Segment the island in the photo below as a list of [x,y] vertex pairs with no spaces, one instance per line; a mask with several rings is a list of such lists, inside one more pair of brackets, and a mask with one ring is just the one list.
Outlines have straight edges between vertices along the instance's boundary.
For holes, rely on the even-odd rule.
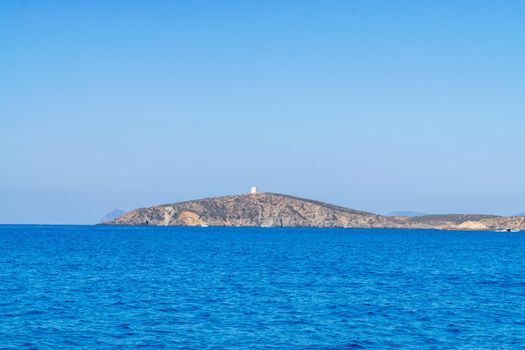
[[111,220],[101,222],[105,225],[141,225],[164,226],[192,226],[287,227],[348,228],[389,228],[412,229],[469,230],[525,230],[525,216],[506,217],[493,215],[481,215],[461,214],[439,215],[405,216],[385,216],[313,200],[275,193],[259,193],[254,187],[249,194],[236,195],[208,198],[136,209],[125,213]]

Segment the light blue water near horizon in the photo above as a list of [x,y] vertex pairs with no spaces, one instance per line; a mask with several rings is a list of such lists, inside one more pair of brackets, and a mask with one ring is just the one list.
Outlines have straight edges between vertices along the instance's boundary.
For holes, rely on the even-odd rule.
[[513,233],[362,229],[220,228],[0,225],[0,349],[83,349],[163,348],[178,349],[377,349],[400,348],[429,349],[512,349],[525,347],[525,233]]

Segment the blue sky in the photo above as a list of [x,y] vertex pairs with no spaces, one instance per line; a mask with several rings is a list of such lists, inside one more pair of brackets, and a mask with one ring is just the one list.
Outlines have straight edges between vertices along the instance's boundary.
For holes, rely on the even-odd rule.
[[265,191],[288,193],[380,213],[399,210],[445,213],[455,212],[513,214],[525,211],[525,68],[525,2],[519,1],[60,1],[5,1],[0,3],[0,223],[93,223],[113,208],[125,209],[203,197],[246,192],[253,183]]

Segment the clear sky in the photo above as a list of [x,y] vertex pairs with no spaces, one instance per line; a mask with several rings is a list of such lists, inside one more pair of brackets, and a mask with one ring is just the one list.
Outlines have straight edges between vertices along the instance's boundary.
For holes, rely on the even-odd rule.
[[261,190],[297,195],[379,213],[404,209],[440,214],[449,212],[516,214],[525,210],[525,2],[500,0],[400,1],[391,0],[299,1],[22,1],[0,0],[0,223],[94,223],[113,208],[127,209],[209,196],[242,193],[257,184]]

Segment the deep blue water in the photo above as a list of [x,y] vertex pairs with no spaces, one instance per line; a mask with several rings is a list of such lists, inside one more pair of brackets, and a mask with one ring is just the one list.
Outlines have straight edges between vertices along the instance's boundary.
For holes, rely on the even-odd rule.
[[25,226],[3,225],[0,229],[0,348],[77,349],[161,348],[174,349],[384,349],[392,348],[437,349],[512,349],[525,348],[525,233],[463,232],[392,230],[321,229],[129,227],[63,226]]

